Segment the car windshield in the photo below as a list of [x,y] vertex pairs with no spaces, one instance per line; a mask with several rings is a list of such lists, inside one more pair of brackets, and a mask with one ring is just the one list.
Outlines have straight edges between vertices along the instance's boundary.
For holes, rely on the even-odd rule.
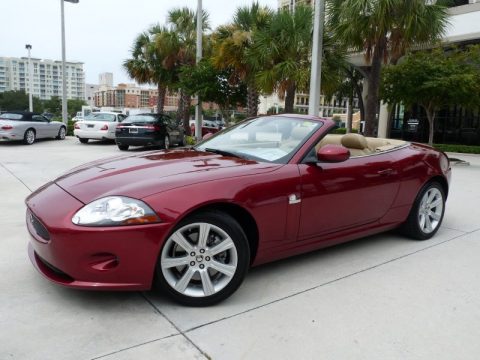
[[322,126],[322,122],[297,118],[277,117],[261,117],[243,122],[229,129],[222,131],[217,135],[206,140],[197,145],[195,149],[201,151],[209,151],[221,154],[235,156],[260,161],[280,163],[287,163],[298,149],[316,130]]
[[100,121],[111,122],[115,121],[115,116],[114,114],[96,113],[92,113],[85,118],[85,120],[90,121]]
[[0,119],[7,120],[22,120],[23,116],[22,114],[10,113],[4,113],[0,115]]

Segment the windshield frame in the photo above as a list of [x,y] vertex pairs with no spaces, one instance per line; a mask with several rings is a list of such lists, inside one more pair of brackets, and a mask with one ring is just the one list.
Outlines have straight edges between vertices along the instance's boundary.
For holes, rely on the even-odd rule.
[[[291,160],[306,143],[323,127],[324,123],[322,119],[308,118],[304,118],[295,116],[275,115],[269,116],[260,116],[253,118],[247,119],[231,127],[225,129],[211,136],[192,147],[195,151],[206,151],[207,148],[233,153],[237,156],[246,160],[251,160],[259,162],[282,164],[288,164]],[[284,156],[273,160],[262,158],[250,153],[245,153],[227,148],[223,148],[208,144],[210,141],[222,136],[241,127],[243,127],[253,122],[265,120],[265,118],[273,121],[278,120],[289,120],[293,122],[308,122],[313,124],[312,129],[309,133],[305,135],[303,139],[299,140],[298,144]]]

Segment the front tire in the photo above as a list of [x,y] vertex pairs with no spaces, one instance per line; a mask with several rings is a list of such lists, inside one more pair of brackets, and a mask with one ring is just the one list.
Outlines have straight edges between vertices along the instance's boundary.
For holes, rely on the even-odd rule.
[[80,143],[84,144],[88,143],[89,139],[87,138],[79,138]]
[[426,184],[419,192],[408,217],[406,222],[402,225],[401,229],[404,234],[416,240],[427,240],[434,236],[440,227],[443,219],[445,208],[445,193],[443,187],[437,182],[433,181]]
[[224,300],[234,293],[241,284],[248,270],[250,262],[250,254],[249,245],[244,232],[236,220],[227,214],[216,211],[207,211],[190,216],[178,224],[163,245],[156,267],[156,283],[161,291],[165,293],[179,303],[190,306],[209,306]]
[[27,129],[25,133],[24,134],[24,138],[23,140],[24,144],[28,145],[32,145],[35,141],[36,137],[35,131],[32,129]]

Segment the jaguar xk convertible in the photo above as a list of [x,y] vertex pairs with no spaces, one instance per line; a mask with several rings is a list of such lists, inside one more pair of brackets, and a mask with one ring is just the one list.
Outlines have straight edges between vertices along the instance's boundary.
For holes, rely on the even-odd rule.
[[368,138],[358,134],[337,135],[328,133],[335,127],[332,121],[314,117],[294,115],[278,115],[250,119],[216,134],[191,148],[156,151],[101,160],[74,169],[37,190],[26,199],[27,210],[26,223],[31,236],[29,252],[33,265],[46,277],[55,283],[74,288],[112,290],[147,290],[154,286],[180,303],[193,306],[211,305],[228,297],[240,286],[250,267],[397,228],[409,237],[419,240],[430,239],[440,227],[444,213],[451,172],[449,160],[445,154],[425,145],[390,139]]

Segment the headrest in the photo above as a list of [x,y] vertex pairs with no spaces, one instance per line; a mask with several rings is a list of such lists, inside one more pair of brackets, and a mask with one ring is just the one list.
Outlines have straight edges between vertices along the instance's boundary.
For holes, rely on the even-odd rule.
[[354,133],[350,133],[344,135],[341,140],[341,144],[345,147],[355,149],[359,149],[361,150],[367,148],[367,142],[366,138],[362,135]]

